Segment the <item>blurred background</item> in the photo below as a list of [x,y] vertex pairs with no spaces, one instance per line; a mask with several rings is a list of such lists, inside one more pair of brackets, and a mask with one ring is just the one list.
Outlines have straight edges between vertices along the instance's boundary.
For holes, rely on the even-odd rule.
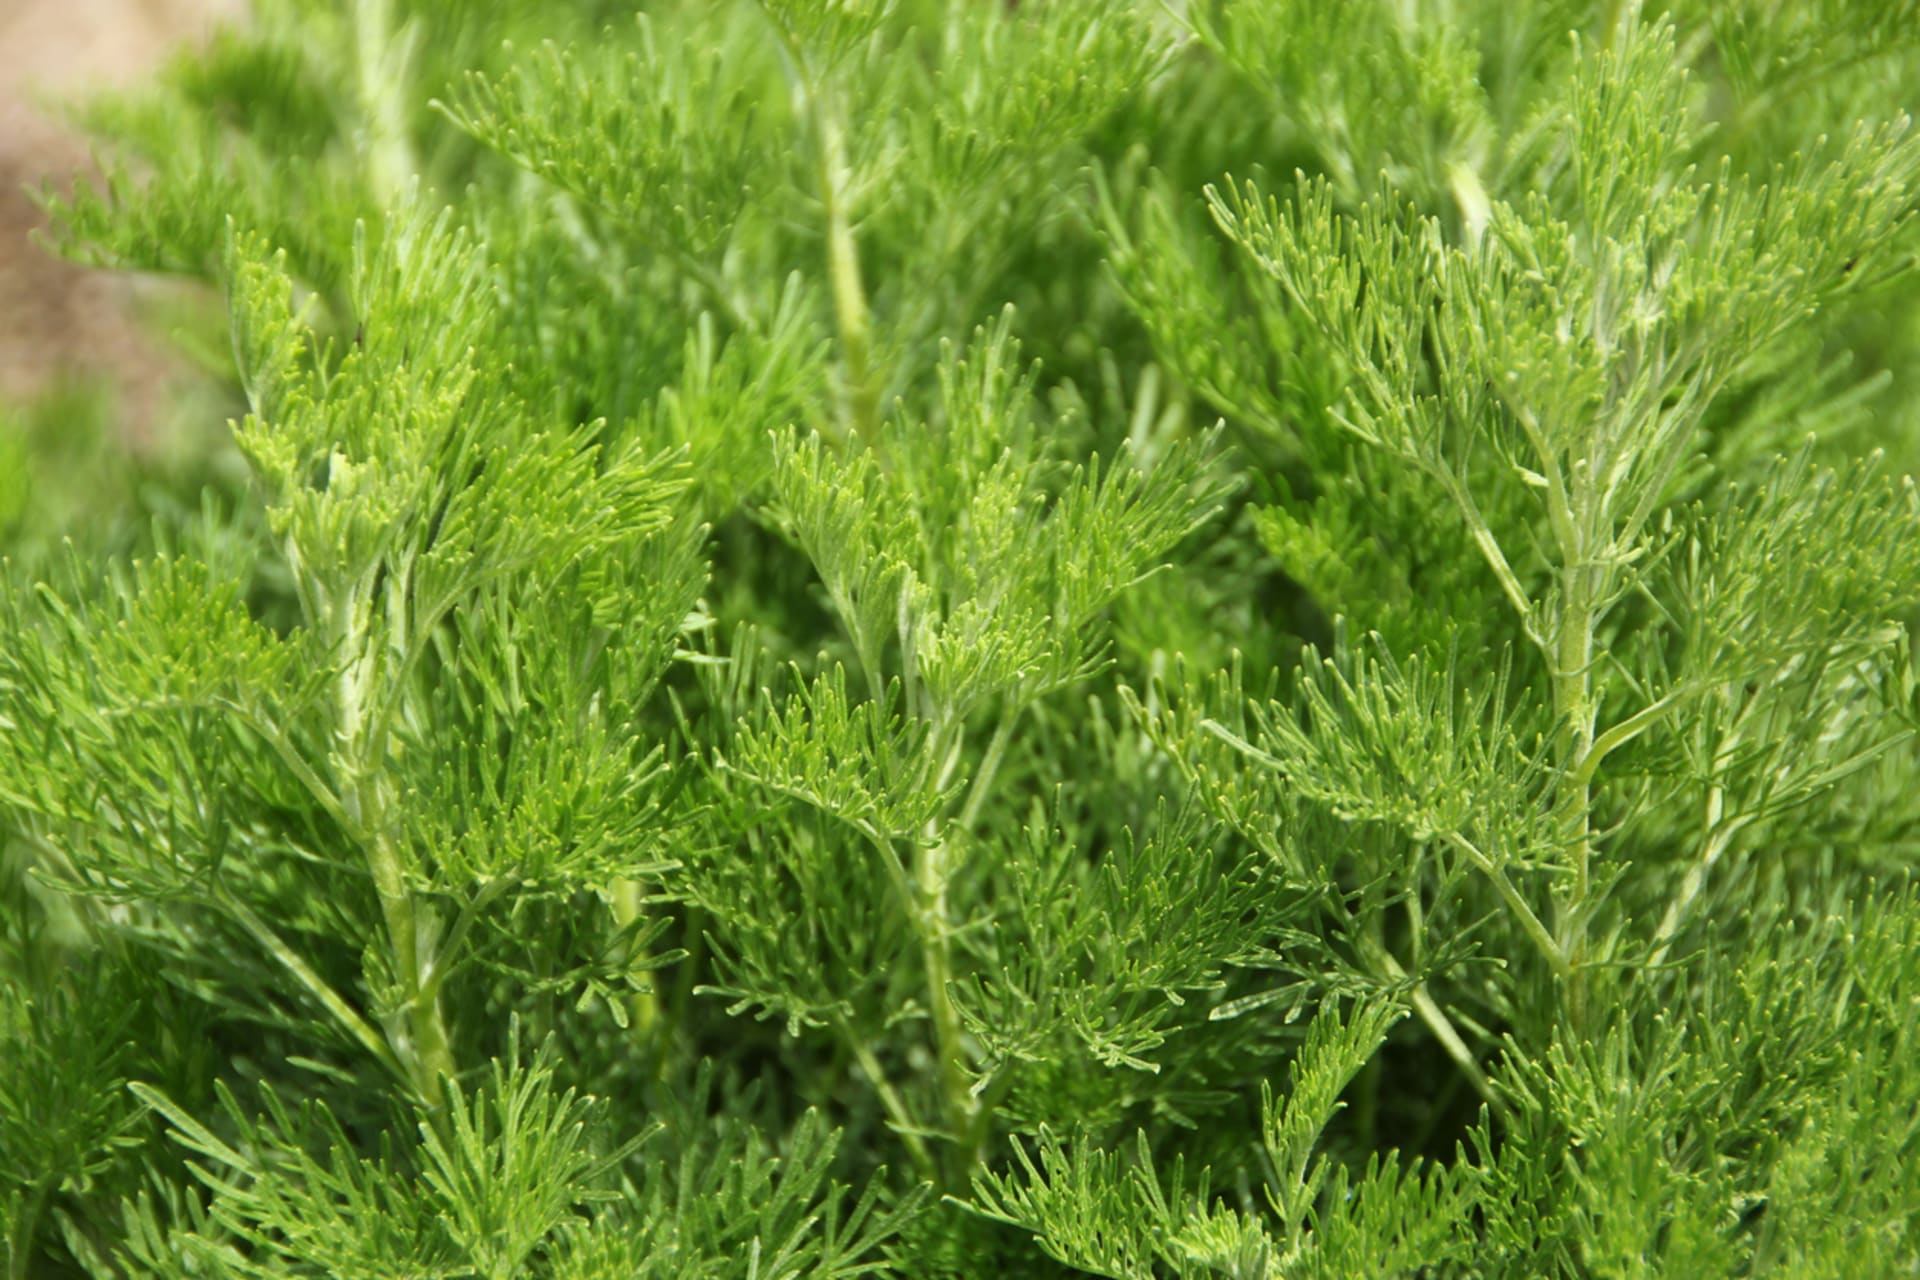
[[216,20],[238,13],[239,0],[0,0],[0,399],[17,403],[42,395],[59,382],[108,384],[123,401],[130,430],[152,429],[151,405],[169,371],[159,345],[144,337],[135,315],[143,282],[69,266],[30,242],[30,231],[42,220],[28,193],[45,181],[61,186],[89,160],[86,145],[60,117],[61,107],[99,91],[133,86],[181,43],[201,39]]
[[31,232],[45,220],[30,195],[45,184],[64,191],[75,173],[91,169],[88,146],[65,112],[97,94],[138,87],[177,49],[203,41],[216,23],[238,15],[244,0],[0,0],[0,554],[17,551],[6,535],[28,512],[68,525],[78,503],[118,500],[129,477],[128,454],[161,455],[181,447],[176,409],[194,373],[165,340],[167,308],[181,304],[182,285],[129,274],[91,270],[63,261],[33,241]]

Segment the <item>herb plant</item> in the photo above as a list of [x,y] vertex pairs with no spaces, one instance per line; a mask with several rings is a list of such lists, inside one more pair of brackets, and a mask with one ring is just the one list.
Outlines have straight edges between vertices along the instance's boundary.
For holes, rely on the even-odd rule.
[[1920,76],[1912,5],[1314,0],[776,0],[624,6],[592,0],[257,0],[251,21],[178,60],[147,93],[83,106],[105,176],[47,199],[52,245],[87,262],[196,280],[214,306],[180,312],[190,348],[225,352],[232,431],[128,524],[55,524],[75,483],[43,429],[2,439],[0,634],[0,1225],[9,1277],[1166,1277],[1890,1275],[1920,1270],[1920,750],[1909,634],[1920,609],[1913,216],[1920,148],[1900,110]]

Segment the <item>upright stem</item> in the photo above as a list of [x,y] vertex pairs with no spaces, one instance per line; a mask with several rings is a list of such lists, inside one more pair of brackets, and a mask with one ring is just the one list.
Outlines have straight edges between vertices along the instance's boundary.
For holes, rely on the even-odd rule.
[[220,900],[228,913],[329,1012],[346,1032],[403,1080],[410,1079],[408,1069],[394,1056],[393,1047],[290,946],[274,932],[266,922],[242,900],[223,893]]
[[[1004,709],[960,810],[943,838],[936,839],[930,826],[917,861],[918,916],[927,973],[929,1008],[940,1065],[944,1121],[955,1143],[952,1172],[963,1178],[975,1163],[984,1137],[988,1108],[974,1094],[967,1077],[963,1028],[948,989],[953,977],[950,943],[951,923],[946,889],[951,873],[949,858],[954,837],[965,838],[974,825],[1024,707],[1016,702]],[[944,790],[959,764],[962,730],[956,725],[948,731],[942,718],[931,738],[929,762],[938,761],[933,787]]]
[[33,1186],[11,1238],[8,1242],[8,1280],[25,1280],[31,1274],[31,1264],[40,1221],[44,1215],[52,1190],[50,1183],[43,1181]]
[[1725,796],[1722,786],[1714,785],[1708,789],[1704,826],[1705,837],[1700,854],[1688,871],[1676,896],[1671,900],[1654,937],[1656,947],[1649,960],[1649,968],[1663,964],[1670,951],[1672,942],[1704,887],[1706,879],[1736,835],[1747,823],[1745,818],[1726,821],[1724,809]]
[[[617,924],[624,929],[634,925],[641,917],[643,906],[641,885],[634,879],[621,879],[613,887],[613,911]],[[649,989],[632,991],[628,999],[629,1014],[634,1028],[644,1038],[653,1035],[658,1020],[659,1008],[657,998],[649,983]],[[643,949],[636,949],[626,957],[630,972],[647,959]]]
[[416,1094],[436,1111],[444,1098],[442,1080],[456,1073],[440,1003],[429,917],[407,883],[403,855],[394,840],[390,780],[383,775],[384,736],[375,722],[379,658],[370,601],[364,584],[334,596],[328,623],[342,667],[335,688],[335,738],[344,773],[340,790],[378,897],[401,1002],[384,1021],[388,1040],[407,1069]]
[[416,164],[408,134],[406,96],[408,45],[391,27],[391,0],[355,0],[353,14],[362,126],[365,132],[365,166],[375,195],[382,205],[392,205],[416,173]]
[[859,437],[871,447],[874,443],[878,416],[878,399],[871,368],[872,324],[848,202],[844,126],[836,106],[816,88],[810,93],[819,148],[819,184],[826,220],[827,267],[833,300],[845,383],[845,423],[848,435]]
[[1639,6],[1636,0],[1607,0],[1603,7],[1601,21],[1599,27],[1601,48],[1610,50],[1614,47],[1624,19],[1630,12],[1637,13]]
[[430,1109],[439,1109],[444,1097],[442,1079],[456,1073],[437,989],[428,990],[427,976],[434,963],[429,946],[423,945],[421,919],[413,894],[406,885],[400,855],[385,831],[371,832],[366,851],[388,935],[393,965],[403,998],[401,1007],[387,1020],[388,1035],[402,1061],[408,1066],[416,1092]]
[[1555,974],[1560,977],[1570,977],[1572,972],[1569,960],[1561,944],[1546,927],[1507,875],[1504,866],[1482,851],[1468,839],[1457,833],[1446,833],[1442,838],[1466,856],[1473,865],[1489,878],[1523,930],[1534,943]]
[[1023,711],[1022,707],[1016,706],[1004,712],[989,743],[981,763],[969,788],[961,811],[956,821],[959,831],[970,832],[977,819],[998,768],[1003,760],[1015,726]]
[[840,106],[793,32],[776,16],[772,24],[786,57],[800,107],[811,119],[817,146],[816,180],[825,217],[827,270],[834,308],[843,379],[842,427],[848,437],[858,436],[873,448],[880,400],[871,369],[872,323],[852,222],[844,122]]
[[1587,977],[1584,968],[1588,953],[1587,925],[1590,908],[1592,840],[1590,820],[1592,773],[1586,766],[1594,747],[1595,710],[1592,687],[1593,640],[1599,569],[1582,553],[1570,557],[1562,576],[1563,597],[1553,660],[1552,687],[1555,713],[1560,725],[1560,761],[1567,788],[1563,800],[1563,835],[1573,859],[1573,886],[1561,910],[1559,946],[1568,964],[1568,1012],[1575,1028],[1586,1025]]
[[974,1103],[965,1072],[965,1046],[961,1024],[949,991],[952,975],[947,887],[949,877],[948,840],[930,839],[923,841],[917,862],[918,922],[927,977],[927,995],[939,1062],[942,1101],[946,1127],[957,1142],[972,1129]]

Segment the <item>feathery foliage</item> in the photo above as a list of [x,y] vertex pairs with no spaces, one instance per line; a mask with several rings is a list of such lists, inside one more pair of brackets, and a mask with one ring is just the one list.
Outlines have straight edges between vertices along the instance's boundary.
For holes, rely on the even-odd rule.
[[212,372],[179,413],[209,422],[197,453],[144,466],[113,455],[110,403],[69,389],[8,411],[0,462],[0,1225],[8,1276],[860,1277],[1869,1276],[1920,1268],[1920,738],[1910,634],[1920,614],[1920,298],[1912,273],[1920,150],[1905,114],[1920,57],[1910,5],[842,0],[654,4],[256,0],[247,21],[180,55],[146,91],[76,108],[101,145],[103,176],[44,196],[52,247],[97,266],[185,277],[181,338]]

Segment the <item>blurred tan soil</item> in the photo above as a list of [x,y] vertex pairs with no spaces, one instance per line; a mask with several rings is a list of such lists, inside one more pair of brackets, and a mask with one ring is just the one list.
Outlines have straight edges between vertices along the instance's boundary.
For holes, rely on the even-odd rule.
[[0,403],[29,398],[60,378],[105,379],[119,388],[124,418],[136,433],[148,422],[170,374],[170,364],[155,341],[141,332],[133,316],[142,282],[68,265],[29,241],[29,232],[43,220],[25,191],[49,181],[62,188],[89,164],[87,147],[47,108],[101,89],[134,87],[179,45],[203,36],[218,18],[237,16],[243,0],[0,0]]

